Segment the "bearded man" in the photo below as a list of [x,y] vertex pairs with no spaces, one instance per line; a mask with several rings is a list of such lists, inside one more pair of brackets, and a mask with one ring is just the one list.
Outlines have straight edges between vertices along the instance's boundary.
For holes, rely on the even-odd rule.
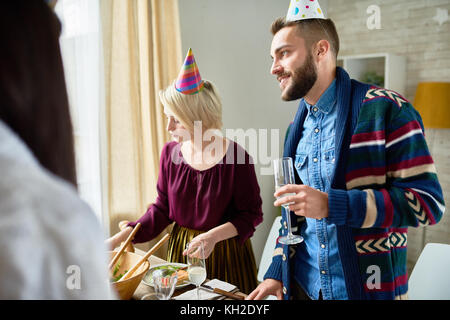
[[[275,206],[289,203],[293,231],[303,236],[304,241],[295,246],[276,243],[272,262],[261,283],[246,299],[260,299],[273,294],[279,299],[402,299],[407,297],[408,281],[406,264],[408,228],[435,224],[440,220],[445,208],[441,187],[438,181],[435,167],[426,143],[421,117],[409,102],[397,93],[350,79],[346,71],[336,65],[339,48],[339,39],[333,20],[311,15],[304,19],[305,14],[297,9],[301,6],[311,11],[312,1],[292,2],[287,19],[281,17],[272,24],[273,41],[271,47],[273,62],[271,72],[279,82],[282,99],[286,101],[301,99],[297,113],[288,133],[284,148],[284,157],[291,157],[294,161],[296,184],[287,185],[277,190]],[[280,235],[287,235],[287,225],[283,216]],[[314,14],[321,13],[320,7],[314,7]]]

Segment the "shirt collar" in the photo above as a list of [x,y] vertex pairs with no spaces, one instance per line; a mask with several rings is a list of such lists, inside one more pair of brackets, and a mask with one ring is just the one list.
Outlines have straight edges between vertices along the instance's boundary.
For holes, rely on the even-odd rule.
[[[333,108],[335,104],[336,100],[336,79],[334,79],[327,89],[325,91],[321,96],[318,101],[315,105],[319,110],[326,114],[328,114]],[[308,109],[309,113],[311,113],[311,110],[312,106],[305,101],[307,100],[304,100],[305,103]]]

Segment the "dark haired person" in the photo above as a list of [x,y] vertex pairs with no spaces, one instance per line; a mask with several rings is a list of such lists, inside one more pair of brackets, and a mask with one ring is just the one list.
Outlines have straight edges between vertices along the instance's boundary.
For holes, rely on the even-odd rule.
[[0,97],[0,299],[107,299],[113,297],[108,281],[106,250],[103,240],[103,233],[93,212],[77,195],[73,136],[59,45],[60,24],[56,16],[43,0],[16,0],[0,2]]
[[[296,184],[278,189],[274,196],[280,197],[285,193],[295,193],[275,201],[275,206],[290,202],[291,220],[298,233],[302,234],[304,241],[296,246],[288,246],[277,243],[272,263],[261,284],[247,298],[260,299],[268,295],[275,295],[280,299],[407,299],[408,281],[406,265],[407,244],[407,228],[436,224],[445,210],[442,192],[433,162],[425,141],[421,117],[409,102],[395,92],[351,80],[343,69],[335,66],[339,48],[339,40],[333,21],[324,18],[317,1],[292,1],[286,19],[277,19],[272,26],[273,39],[271,49],[273,60],[271,72],[280,83],[281,97],[286,101],[302,99],[284,146],[284,156],[293,158],[295,162]],[[286,224],[281,227],[281,234],[286,235]]]

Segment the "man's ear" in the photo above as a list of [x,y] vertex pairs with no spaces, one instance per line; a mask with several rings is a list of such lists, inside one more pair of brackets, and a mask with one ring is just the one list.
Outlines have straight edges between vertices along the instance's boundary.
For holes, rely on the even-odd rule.
[[331,49],[330,43],[326,40],[321,40],[316,43],[314,52],[316,57],[319,59],[317,60],[321,60],[329,54]]

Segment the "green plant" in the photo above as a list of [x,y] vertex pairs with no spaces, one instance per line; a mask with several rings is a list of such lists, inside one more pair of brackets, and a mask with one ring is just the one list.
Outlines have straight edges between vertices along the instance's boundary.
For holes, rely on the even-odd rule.
[[363,74],[361,81],[379,86],[380,87],[384,87],[384,76],[380,75],[373,71],[368,71]]

